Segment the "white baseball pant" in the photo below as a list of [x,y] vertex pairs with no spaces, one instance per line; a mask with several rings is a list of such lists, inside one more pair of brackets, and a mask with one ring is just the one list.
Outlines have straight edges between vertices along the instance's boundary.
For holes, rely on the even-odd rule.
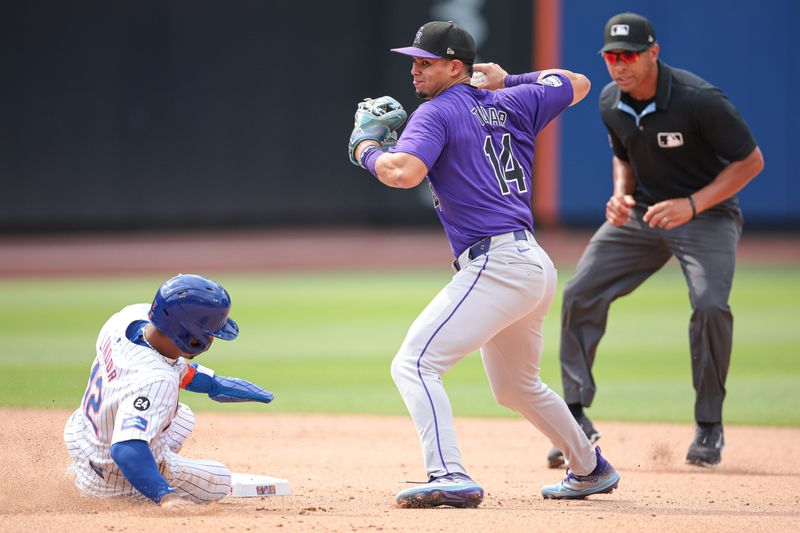
[[[195,424],[195,415],[187,405],[180,403],[176,415],[168,427],[151,442],[150,446],[161,474],[180,496],[199,503],[216,501],[229,494],[231,486],[231,474],[226,466],[217,461],[190,459],[177,454],[192,432]],[[99,458],[90,456],[85,446],[81,446],[79,440],[83,432],[85,420],[82,413],[79,409],[71,417],[65,430],[65,438],[72,459],[76,485],[84,494],[99,497],[128,496],[138,500],[146,498],[127,481],[111,458],[108,450]]]
[[596,457],[590,443],[561,398],[539,379],[540,361],[543,347],[542,327],[556,290],[557,274],[553,263],[531,234],[526,232],[527,240],[517,240],[513,232],[493,237],[488,252],[470,260],[468,249],[456,261],[461,268],[415,320],[393,361],[391,369],[392,376],[417,427],[427,473],[433,477],[453,472],[466,472],[456,440],[451,405],[440,377],[465,356],[478,348],[495,398],[500,404],[520,413],[563,451],[572,471],[579,475],[589,474],[596,465]]

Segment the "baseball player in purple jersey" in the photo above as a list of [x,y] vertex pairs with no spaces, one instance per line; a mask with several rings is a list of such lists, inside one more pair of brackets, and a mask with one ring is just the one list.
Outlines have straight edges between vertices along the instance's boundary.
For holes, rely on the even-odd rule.
[[196,418],[187,405],[178,402],[179,388],[208,394],[211,399],[221,402],[254,401],[268,403],[274,399],[272,393],[242,379],[216,376],[213,371],[189,361],[209,348],[214,337],[233,341],[238,335],[238,325],[228,317],[231,303],[227,291],[215,282],[197,275],[179,275],[165,282],[159,289],[152,304],[129,305],[112,316],[101,329],[96,346],[97,351],[81,406],[71,415],[65,427],[64,438],[71,456],[76,485],[82,493],[97,497],[128,496],[137,499],[147,498],[165,507],[179,507],[218,500],[229,494],[231,487],[231,473],[225,465],[216,461],[189,459],[177,454],[193,429]]
[[[412,46],[392,50],[413,57],[411,72],[417,95],[426,100],[412,116],[395,146],[396,130],[406,118],[401,106],[388,96],[360,104],[349,146],[351,158],[389,187],[414,188],[427,177],[433,193],[433,203],[453,250],[455,276],[414,321],[391,365],[392,376],[418,429],[428,481],[397,494],[396,502],[403,507],[474,507],[482,502],[484,490],[468,476],[457,445],[450,403],[440,377],[466,355],[479,348],[494,396],[499,403],[522,414],[568,455],[571,470],[562,482],[541,488],[544,498],[582,498],[592,494],[611,492],[618,484],[619,474],[592,446],[564,403],[539,377],[543,323],[556,289],[556,271],[548,255],[534,240],[531,210],[531,173],[535,136],[567,107],[583,99],[590,89],[587,77],[564,70],[551,70],[512,76],[493,63],[473,65],[476,47],[470,34],[452,22],[433,21],[419,28]],[[486,75],[479,88],[470,84],[473,69]]]

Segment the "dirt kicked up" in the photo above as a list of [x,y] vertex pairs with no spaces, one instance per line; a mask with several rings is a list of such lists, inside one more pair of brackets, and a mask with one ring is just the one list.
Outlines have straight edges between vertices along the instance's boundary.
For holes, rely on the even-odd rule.
[[394,506],[394,493],[410,486],[403,482],[425,479],[414,425],[408,417],[231,413],[198,413],[197,427],[181,454],[224,461],[232,470],[289,478],[292,496],[227,499],[189,511],[169,512],[156,506],[120,500],[100,500],[81,496],[66,474],[69,459],[61,436],[67,410],[0,409],[3,418],[0,496],[1,531],[259,531],[280,528],[284,531],[644,531],[788,531],[800,529],[800,429],[726,426],[726,446],[721,467],[713,470],[684,465],[683,458],[693,434],[692,425],[597,423],[604,434],[598,444],[622,475],[619,489],[612,494],[568,502],[541,499],[539,486],[558,481],[565,472],[545,468],[549,442],[523,419],[457,419],[456,424],[465,461],[487,495],[479,509],[402,509]]

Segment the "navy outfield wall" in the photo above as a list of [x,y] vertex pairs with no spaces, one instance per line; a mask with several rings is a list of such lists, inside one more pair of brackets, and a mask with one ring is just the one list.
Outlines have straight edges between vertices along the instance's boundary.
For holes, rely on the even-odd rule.
[[566,224],[597,225],[603,221],[606,200],[611,192],[611,153],[598,110],[598,95],[609,79],[604,63],[597,53],[602,45],[602,33],[606,20],[617,13],[632,10],[648,17],[654,25],[663,60],[670,65],[692,71],[723,90],[749,124],[766,160],[765,170],[739,194],[747,226],[800,229],[800,169],[796,159],[800,153],[800,137],[796,131],[800,118],[800,108],[796,95],[800,89],[800,64],[794,43],[800,22],[800,3],[796,0],[762,0],[758,2],[743,0],[639,0],[635,2],[611,0],[561,0],[563,12],[563,66],[589,75],[593,85],[585,102],[569,110],[562,118],[560,202],[560,220]]
[[346,150],[357,100],[391,93],[412,111],[418,104],[410,82],[410,59],[389,52],[390,47],[410,45],[419,26],[432,18],[455,19],[475,32],[482,57],[498,58],[512,71],[526,71],[531,63],[532,2],[513,0],[408,0],[401,2],[344,1],[198,0],[0,0],[0,232],[44,230],[219,227],[229,225],[362,224],[437,225],[426,186],[411,191],[391,190],[348,162]]
[[[467,26],[478,38],[480,56],[518,72],[529,69],[533,2],[525,0],[417,0],[377,3],[364,0],[328,1],[119,0],[0,0],[0,231],[143,228],[243,225],[374,224],[437,225],[425,186],[411,191],[390,190],[347,162],[345,151],[356,99],[390,93],[412,110],[418,103],[409,84],[408,59],[387,52],[389,47],[408,44],[418,25],[430,19],[453,19]],[[563,115],[559,217],[568,224],[599,224],[610,187],[610,153],[597,110],[597,96],[609,77],[597,53],[605,20],[618,11],[635,8],[654,20],[666,62],[694,71],[724,89],[750,124],[767,158],[767,170],[740,195],[748,223],[800,227],[798,170],[789,155],[800,153],[800,144],[793,127],[800,117],[793,91],[798,89],[798,62],[789,39],[800,23],[800,3],[793,0],[734,1],[688,0],[622,2],[607,0],[563,0],[563,66],[588,74],[595,85],[586,101]]]

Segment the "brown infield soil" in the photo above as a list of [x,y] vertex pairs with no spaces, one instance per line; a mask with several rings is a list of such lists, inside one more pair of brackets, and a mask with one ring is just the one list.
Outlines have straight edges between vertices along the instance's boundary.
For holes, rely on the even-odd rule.
[[263,413],[199,413],[197,427],[181,453],[189,457],[220,459],[234,471],[264,474],[289,479],[292,491],[290,496],[231,499],[179,512],[119,499],[94,499],[81,496],[65,472],[69,460],[61,435],[68,411],[0,409],[3,418],[0,496],[0,531],[256,531],[280,529],[284,531],[703,531],[797,531],[800,526],[800,429],[727,426],[723,465],[714,470],[685,465],[682,459],[693,432],[690,425],[599,423],[603,451],[621,473],[620,487],[613,493],[576,501],[543,500],[539,494],[540,485],[559,481],[564,472],[544,467],[549,441],[522,419],[457,419],[456,425],[465,461],[487,494],[479,509],[400,509],[393,504],[395,492],[408,487],[402,481],[422,479],[421,457],[413,424],[406,416],[301,415],[269,414],[268,409]]
[[[171,512],[152,505],[114,499],[100,500],[81,496],[65,472],[69,459],[61,437],[68,411],[2,408],[0,471],[0,531],[259,531],[279,528],[283,531],[677,531],[798,531],[800,521],[800,428],[727,427],[722,466],[711,470],[683,464],[683,458],[694,431],[690,424],[639,424],[599,421],[604,453],[622,474],[618,491],[580,501],[544,501],[538,492],[542,484],[558,482],[564,471],[546,469],[547,439],[522,419],[456,419],[463,456],[471,474],[487,491],[479,509],[398,509],[394,504],[394,493],[410,486],[402,482],[425,478],[414,424],[405,416],[304,415],[270,414],[268,406],[263,413],[198,413],[198,426],[182,452],[186,456],[221,460],[234,471],[288,478],[292,496],[225,500],[188,511]],[[170,276],[177,272],[247,272],[432,267],[446,268],[450,259],[447,243],[440,233],[302,231],[167,235],[0,237],[0,276],[8,278],[146,273]],[[799,236],[745,235],[739,250],[740,261],[800,265]],[[546,230],[537,236],[557,264],[574,264],[590,235]]]

